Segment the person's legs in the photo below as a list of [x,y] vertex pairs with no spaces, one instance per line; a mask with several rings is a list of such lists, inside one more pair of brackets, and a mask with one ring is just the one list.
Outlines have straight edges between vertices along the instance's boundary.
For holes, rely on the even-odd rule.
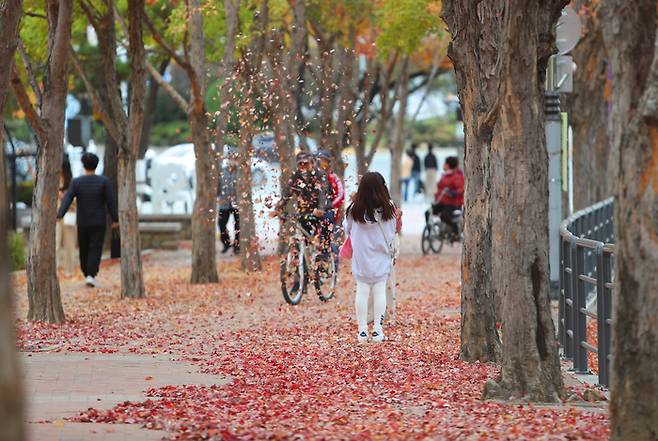
[[366,283],[357,281],[356,284],[356,296],[355,301],[356,315],[358,326],[358,333],[360,334],[364,332],[367,334],[368,330],[367,324],[368,304],[368,300],[370,292],[371,286]]
[[87,259],[87,271],[89,276],[96,277],[98,272],[103,248],[103,244],[105,236],[105,226],[96,226],[94,227],[90,227],[89,240],[89,249]]
[[230,216],[231,211],[228,209],[220,208],[218,215],[218,224],[220,231],[221,242],[224,246],[224,251],[228,250],[230,246],[230,239],[227,228],[227,224]]
[[89,227],[81,226],[77,227],[79,249],[79,253],[80,267],[84,277],[89,276],[87,268],[89,248]]
[[408,199],[408,191],[410,180],[410,178],[405,178],[402,180],[403,194],[403,200],[406,202]]
[[372,285],[373,303],[373,334],[376,332],[381,335],[383,334],[382,327],[383,327],[384,317],[386,310],[386,280],[375,283],[376,284]]
[[239,212],[238,208],[233,207],[232,210],[234,221],[234,248],[236,252],[239,252],[240,246],[240,219]]
[[73,274],[75,265],[75,248],[76,240],[75,227],[70,225],[63,225],[62,230],[62,243],[63,263],[63,267],[64,271],[67,276],[71,276]]

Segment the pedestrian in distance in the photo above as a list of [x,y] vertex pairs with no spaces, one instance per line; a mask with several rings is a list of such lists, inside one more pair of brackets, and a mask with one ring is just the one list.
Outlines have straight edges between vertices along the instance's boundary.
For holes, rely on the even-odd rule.
[[409,187],[412,179],[413,159],[413,155],[411,150],[407,150],[402,156],[401,169],[401,177],[402,195],[405,202],[408,200],[409,193]]
[[110,182],[106,177],[94,174],[99,162],[99,157],[92,153],[84,153],[81,160],[84,170],[84,174],[72,180],[70,185],[62,201],[57,215],[57,219],[63,219],[75,199],[77,206],[77,235],[78,239],[81,271],[85,277],[85,284],[91,287],[97,287],[96,275],[98,274],[106,228],[107,208],[113,221],[112,228],[119,228],[117,208]]
[[[222,172],[218,192],[219,198],[218,221],[220,232],[221,241],[223,245],[222,254],[226,253],[232,246],[235,254],[239,254],[240,248],[240,220],[236,186],[237,182],[237,169],[238,163],[234,158],[230,158],[227,162],[227,166]],[[233,215],[234,225],[234,238],[232,242],[230,236],[228,229],[228,222]]]
[[[452,241],[459,241],[459,226],[453,221],[453,213],[457,210],[461,210],[464,202],[464,192],[465,180],[463,171],[459,167],[459,162],[458,158],[454,156],[449,156],[446,160],[443,167],[444,172],[436,188],[435,200],[432,205],[431,210],[434,215],[440,215],[442,221],[451,228],[453,235]],[[426,223],[429,222],[430,210],[426,210],[425,215]]]
[[325,173],[328,182],[327,193],[328,200],[331,202],[331,208],[326,211],[322,223],[322,227],[325,231],[323,237],[328,238],[330,242],[330,246],[334,256],[336,270],[338,270],[339,263],[338,252],[336,241],[340,233],[338,223],[341,216],[341,211],[345,201],[345,195],[343,183],[339,176],[335,174],[332,168],[334,156],[328,151],[324,150],[317,153],[316,157],[320,169]]
[[425,176],[425,194],[427,199],[433,199],[434,195],[433,193],[436,187],[437,182],[438,170],[438,162],[437,158],[433,152],[433,145],[430,141],[428,144],[428,152],[424,158]]
[[351,241],[352,253],[352,273],[356,281],[356,290],[355,305],[358,328],[357,340],[359,343],[368,341],[368,296],[373,295],[373,330],[371,336],[372,342],[383,342],[385,338],[383,327],[386,308],[386,283],[392,268],[395,254],[394,243],[396,228],[396,210],[382,175],[376,172],[367,172],[362,177],[352,203],[348,207],[346,217],[346,233]]
[[414,184],[414,191],[413,195],[422,193],[422,183],[421,178],[422,168],[421,161],[417,153],[417,145],[415,143],[411,145],[410,155],[412,160],[412,164],[411,179]]
[[[76,222],[75,203],[73,203],[64,217],[57,221],[56,230],[56,245],[58,261],[58,266],[62,268],[66,277],[71,277],[75,270],[76,232]],[[73,177],[70,163],[67,155],[65,155],[63,160],[62,167],[60,174],[58,194],[58,202],[61,204],[71,184]]]

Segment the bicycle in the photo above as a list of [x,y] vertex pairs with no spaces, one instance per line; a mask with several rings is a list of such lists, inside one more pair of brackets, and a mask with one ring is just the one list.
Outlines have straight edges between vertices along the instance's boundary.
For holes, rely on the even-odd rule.
[[[337,283],[337,269],[335,265],[335,257],[332,251],[324,252],[317,243],[320,239],[319,224],[320,220],[313,216],[292,216],[293,223],[292,232],[288,240],[287,248],[282,256],[280,267],[280,276],[282,292],[285,301],[293,306],[299,304],[308,287],[309,280],[313,282],[316,291],[321,301],[327,301],[333,298]],[[284,215],[280,217],[283,223],[288,217]],[[309,226],[310,232],[303,225]]]
[[[462,210],[454,210],[452,214],[452,223],[457,226],[457,234],[449,225],[442,221],[440,214],[434,214],[430,207],[428,218],[421,237],[421,250],[424,255],[428,254],[430,250],[437,254],[441,252],[445,242],[449,241],[451,244],[455,242],[461,242],[463,234],[463,215]],[[446,193],[448,189],[444,189],[436,200],[440,201]]]

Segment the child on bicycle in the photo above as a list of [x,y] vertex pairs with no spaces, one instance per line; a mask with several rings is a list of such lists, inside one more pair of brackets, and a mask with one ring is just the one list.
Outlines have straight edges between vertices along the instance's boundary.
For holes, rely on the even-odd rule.
[[384,342],[383,324],[386,307],[386,283],[393,264],[393,241],[395,237],[397,210],[392,202],[383,176],[375,172],[366,172],[361,179],[357,191],[347,210],[346,219],[346,233],[350,238],[352,245],[352,272],[356,282],[356,293],[355,304],[358,327],[358,342],[368,341],[367,313],[369,296],[373,294],[374,323],[371,337],[373,342]]

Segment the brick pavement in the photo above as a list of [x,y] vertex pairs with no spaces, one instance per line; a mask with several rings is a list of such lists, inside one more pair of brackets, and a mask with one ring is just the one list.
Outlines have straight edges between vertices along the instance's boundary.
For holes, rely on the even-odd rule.
[[144,441],[159,440],[166,436],[166,432],[143,429],[135,425],[73,423],[63,420],[91,407],[108,409],[123,401],[144,401],[143,391],[151,387],[181,384],[199,384],[208,385],[229,383],[229,379],[196,372],[197,368],[189,363],[173,361],[170,357],[126,354],[48,353],[23,353],[22,358],[25,376],[27,402],[28,441],[75,441],[84,440],[121,441],[125,440]]

